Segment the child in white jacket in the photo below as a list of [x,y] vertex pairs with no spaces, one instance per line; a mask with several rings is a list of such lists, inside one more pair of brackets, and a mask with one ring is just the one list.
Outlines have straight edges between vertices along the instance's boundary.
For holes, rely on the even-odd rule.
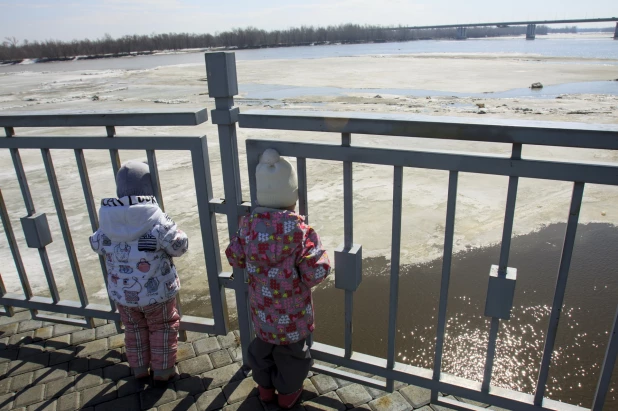
[[109,295],[116,304],[125,328],[125,342],[127,358],[136,378],[147,378],[151,367],[155,381],[167,381],[176,375],[175,363],[176,359],[178,330],[180,320],[175,297],[180,287],[179,279],[172,258],[182,256],[188,250],[188,239],[185,233],[179,230],[173,220],[160,209],[154,196],[148,165],[140,162],[130,161],[123,165],[116,176],[117,198],[102,199],[99,215],[100,227],[89,239],[93,250],[104,257],[107,270],[107,287]]

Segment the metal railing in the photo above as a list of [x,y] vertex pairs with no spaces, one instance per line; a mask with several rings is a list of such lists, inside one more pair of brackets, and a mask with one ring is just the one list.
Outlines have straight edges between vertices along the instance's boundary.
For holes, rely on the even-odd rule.
[[[21,256],[5,202],[0,191],[0,213],[4,229],[22,287],[23,294],[7,293],[0,280],[0,302],[4,307],[4,315],[12,315],[12,306],[30,308],[33,318],[46,321],[80,326],[88,328],[93,326],[92,318],[114,320],[119,327],[119,316],[111,299],[108,305],[90,303],[86,292],[50,150],[63,149],[73,149],[91,226],[94,232],[98,227],[98,218],[83,150],[109,150],[114,176],[120,166],[119,150],[146,150],[153,188],[160,207],[164,210],[164,199],[161,192],[156,154],[157,150],[189,151],[191,155],[201,231],[213,313],[213,318],[182,315],[180,330],[223,334],[227,332],[228,323],[224,292],[224,283],[227,278],[221,267],[218,236],[214,216],[222,202],[213,198],[206,137],[116,137],[116,126],[194,126],[207,121],[207,110],[194,111],[134,112],[61,113],[47,112],[43,114],[11,115],[0,115],[0,126],[5,128],[6,138],[0,138],[0,149],[9,149],[25,205],[26,217],[21,219],[28,247],[38,249],[46,278],[50,297],[34,295]],[[40,149],[55,208],[80,301],[61,300],[46,248],[52,242],[46,213],[37,213],[20,154],[21,149]],[[82,127],[86,126],[106,127],[106,137],[87,136],[71,137],[52,137],[16,136],[16,127]],[[103,258],[99,257],[103,278],[108,282]],[[83,317],[75,318],[39,313],[40,311]]]
[[[441,392],[514,410],[584,409],[546,398],[545,389],[565,292],[585,183],[618,185],[618,167],[610,165],[534,160],[521,158],[523,144],[618,150],[618,127],[511,121],[480,121],[434,117],[281,111],[249,112],[241,114],[234,104],[234,96],[238,94],[234,53],[208,53],[206,57],[209,93],[215,100],[215,108],[211,113],[212,122],[218,126],[225,200],[213,199],[206,137],[115,137],[115,126],[197,125],[206,121],[206,112],[122,113],[23,115],[0,115],[0,125],[6,129],[6,138],[0,138],[0,149],[9,149],[26,208],[25,227],[45,223],[36,211],[19,153],[20,149],[40,149],[43,159],[79,296],[79,301],[64,301],[59,298],[46,252],[44,236],[31,235],[32,245],[39,251],[52,297],[33,296],[6,208],[0,191],[0,215],[22,286],[23,294],[8,294],[0,280],[0,303],[8,316],[13,306],[29,308],[37,318],[89,327],[93,318],[120,319],[113,306],[91,304],[87,300],[62,201],[49,149],[74,149],[92,229],[97,229],[98,221],[83,150],[109,150],[114,171],[119,167],[118,150],[146,150],[158,201],[163,206],[156,160],[156,150],[185,150],[191,153],[206,271],[214,318],[182,316],[181,329],[222,335],[229,330],[224,288],[234,289],[243,357],[253,336],[248,305],[248,287],[245,270],[222,271],[215,213],[226,214],[229,236],[236,234],[239,216],[246,214],[255,203],[255,168],[260,152],[272,147],[283,155],[297,158],[300,213],[309,216],[306,158],[342,162],[344,194],[344,233],[341,246],[335,251],[335,287],[345,290],[344,348],[313,342],[312,357],[325,362],[381,377],[386,381],[360,376],[331,366],[315,365],[315,371],[392,392],[395,380],[427,388],[432,392],[432,402],[459,409],[478,409],[471,405],[437,395]],[[517,271],[508,265],[518,181],[523,177],[573,182],[573,191],[562,255],[535,393],[531,395],[494,386],[491,382],[499,325],[510,318]],[[492,320],[483,381],[476,382],[445,373],[442,369],[458,184],[460,172],[509,176],[500,259],[490,270],[485,315]],[[449,172],[448,193],[440,293],[433,369],[426,369],[395,361],[395,333],[397,328],[403,187],[403,168],[445,170]],[[353,189],[352,166],[355,162],[393,166],[393,205],[388,337],[386,359],[354,351],[353,314],[354,293],[362,280],[362,246],[353,242]],[[352,134],[359,134],[506,143],[512,144],[512,154],[508,156],[353,146]],[[251,202],[242,199],[236,122],[243,128],[329,132],[341,137],[341,141],[329,144],[267,140],[246,140]],[[14,127],[72,127],[77,126],[105,126],[108,137],[17,137]],[[601,371],[592,409],[602,410],[618,352],[617,315]],[[43,311],[81,316],[84,320],[52,316],[42,317],[37,311]]]

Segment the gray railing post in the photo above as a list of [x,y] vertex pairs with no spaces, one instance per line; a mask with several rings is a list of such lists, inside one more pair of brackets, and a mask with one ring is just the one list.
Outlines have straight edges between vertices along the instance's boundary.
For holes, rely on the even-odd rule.
[[[242,195],[240,178],[236,124],[238,120],[239,109],[234,106],[234,97],[238,92],[235,58],[235,54],[229,52],[205,53],[209,96],[215,99],[215,109],[211,111],[212,122],[218,126],[219,142],[220,147],[226,211],[229,236],[235,235],[238,228],[238,221],[241,214]],[[245,269],[233,268],[233,287],[235,291],[240,337],[244,364],[247,364],[247,350],[252,338],[252,331],[249,313],[248,296],[248,286]]]

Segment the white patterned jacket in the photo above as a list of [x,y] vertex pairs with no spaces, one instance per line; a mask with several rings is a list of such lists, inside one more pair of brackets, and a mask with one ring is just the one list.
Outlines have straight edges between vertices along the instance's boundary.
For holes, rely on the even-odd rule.
[[107,198],[102,200],[99,213],[100,223],[99,229],[90,237],[90,243],[93,250],[104,257],[107,271],[108,292],[113,301],[121,305],[141,307],[156,303],[167,301],[175,296],[180,288],[180,282],[172,258],[182,256],[188,250],[188,239],[185,233],[178,229],[173,220],[159,208],[154,196],[131,196],[119,198]]

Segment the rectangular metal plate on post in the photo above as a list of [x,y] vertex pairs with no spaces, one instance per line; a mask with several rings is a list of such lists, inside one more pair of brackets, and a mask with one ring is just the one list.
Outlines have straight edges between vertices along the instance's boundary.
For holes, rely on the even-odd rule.
[[216,125],[223,124],[232,124],[238,122],[239,109],[238,107],[234,107],[228,110],[221,110],[215,109],[211,111],[211,117],[212,123]]
[[342,289],[349,291],[356,291],[362,280],[362,246],[359,244],[352,244],[352,247],[348,251],[342,243],[340,246],[335,249],[335,288]]
[[511,315],[516,284],[517,270],[511,267],[507,267],[507,271],[505,276],[498,273],[498,265],[491,265],[485,309],[485,316],[509,320]]
[[27,216],[20,219],[28,247],[38,249],[43,248],[53,241],[45,213],[38,213],[31,216]]

